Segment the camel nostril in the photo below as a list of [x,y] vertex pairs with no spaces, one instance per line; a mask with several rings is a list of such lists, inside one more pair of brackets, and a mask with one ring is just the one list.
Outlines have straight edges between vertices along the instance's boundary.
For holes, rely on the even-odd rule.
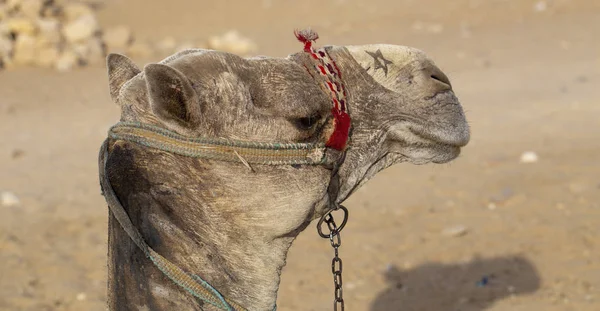
[[450,82],[448,78],[444,75],[438,75],[435,74],[431,75],[431,78],[438,81],[448,85],[450,85]]

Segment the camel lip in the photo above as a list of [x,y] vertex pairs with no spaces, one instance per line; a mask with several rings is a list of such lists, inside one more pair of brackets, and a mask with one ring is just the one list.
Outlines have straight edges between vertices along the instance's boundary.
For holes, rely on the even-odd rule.
[[441,129],[436,128],[427,130],[417,130],[412,127],[408,127],[408,131],[412,134],[428,142],[438,145],[454,147],[463,147],[467,145],[469,141],[469,133],[453,133],[449,134]]
[[[446,142],[447,141],[426,135],[418,135],[421,133],[410,130],[404,129],[402,134],[398,133],[389,137],[389,142],[390,152],[401,156],[407,158],[409,162],[419,165],[423,164],[432,163],[440,164],[447,163],[457,158],[461,152],[461,148],[465,144],[458,144],[454,141]],[[420,149],[420,152],[415,152],[415,149]]]

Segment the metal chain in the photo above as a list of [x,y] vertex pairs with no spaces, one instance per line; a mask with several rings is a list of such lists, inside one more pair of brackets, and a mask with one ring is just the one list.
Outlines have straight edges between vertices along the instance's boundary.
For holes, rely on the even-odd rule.
[[[342,260],[339,256],[339,252],[338,250],[341,245],[341,239],[340,232],[343,228],[347,220],[348,212],[346,208],[340,205],[339,207],[333,210],[341,209],[344,213],[344,221],[340,227],[337,226],[332,215],[332,211],[322,217],[318,225],[319,233],[323,236],[329,238],[331,245],[334,250],[334,255],[331,266],[334,279],[334,303],[333,307],[334,311],[344,311],[344,304],[342,284],[342,268],[343,270]],[[326,223],[330,233],[327,235],[322,234],[321,228],[322,222]]]

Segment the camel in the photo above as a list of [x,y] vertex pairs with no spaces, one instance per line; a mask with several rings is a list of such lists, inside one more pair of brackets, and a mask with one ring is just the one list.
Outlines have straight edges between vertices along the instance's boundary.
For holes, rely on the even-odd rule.
[[[100,156],[104,195],[110,190],[126,212],[122,216],[128,219],[146,245],[194,280],[219,298],[221,302],[209,303],[191,294],[189,280],[179,284],[139,247],[113,212],[109,214],[108,243],[108,304],[110,310],[275,310],[281,271],[286,262],[287,252],[295,238],[314,220],[319,219],[338,206],[376,173],[396,163],[445,163],[457,158],[470,137],[468,123],[448,78],[422,51],[408,47],[384,44],[313,47],[316,34],[304,32],[298,35],[305,49],[285,58],[256,57],[245,58],[219,51],[197,49],[183,51],[140,70],[126,55],[110,54],[107,59],[110,95],[120,108],[122,124],[141,126],[135,129],[122,128],[121,132],[151,129],[148,135],[163,133],[157,140],[179,139],[171,147],[139,141],[113,136],[106,141]],[[223,148],[221,153],[205,156],[217,147],[197,147],[201,156],[195,157],[187,147],[174,148],[192,142],[199,144],[206,142],[240,142],[244,146],[265,145],[291,149],[271,151],[267,156],[242,149]],[[289,159],[279,155],[290,151]]]

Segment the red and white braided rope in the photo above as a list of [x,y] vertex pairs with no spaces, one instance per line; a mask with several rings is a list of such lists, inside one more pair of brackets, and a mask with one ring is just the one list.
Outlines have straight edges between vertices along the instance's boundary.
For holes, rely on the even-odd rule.
[[345,149],[348,140],[351,121],[347,108],[346,91],[341,77],[341,73],[334,60],[332,59],[324,48],[314,49],[313,45],[318,38],[318,34],[309,29],[307,30],[295,31],[295,35],[300,42],[304,43],[304,51],[310,54],[315,63],[314,67],[321,76],[325,78],[324,87],[329,90],[333,105],[332,109],[332,113],[334,117],[334,131],[327,141],[326,146],[339,150]]

